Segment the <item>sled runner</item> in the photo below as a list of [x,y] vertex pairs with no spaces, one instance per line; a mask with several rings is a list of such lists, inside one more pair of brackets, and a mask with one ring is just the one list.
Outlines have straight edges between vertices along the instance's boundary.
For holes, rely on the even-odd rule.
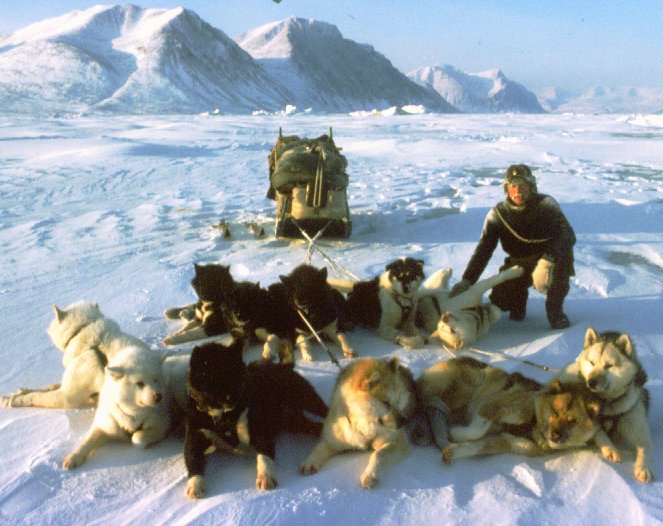
[[284,136],[280,127],[279,136],[268,157],[270,186],[266,197],[277,202],[276,235],[282,237],[303,237],[299,227],[312,237],[322,230],[323,237],[349,237],[351,230],[351,223],[346,191],[348,182],[347,161],[333,141],[332,129],[326,134],[314,139],[301,138],[295,135]]

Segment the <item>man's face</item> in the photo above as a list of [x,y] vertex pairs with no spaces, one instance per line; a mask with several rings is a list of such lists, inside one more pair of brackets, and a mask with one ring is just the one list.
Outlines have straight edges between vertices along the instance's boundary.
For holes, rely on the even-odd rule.
[[531,189],[528,183],[521,182],[515,182],[517,183],[507,184],[507,193],[509,198],[515,205],[519,206],[523,206],[527,202],[531,195]]

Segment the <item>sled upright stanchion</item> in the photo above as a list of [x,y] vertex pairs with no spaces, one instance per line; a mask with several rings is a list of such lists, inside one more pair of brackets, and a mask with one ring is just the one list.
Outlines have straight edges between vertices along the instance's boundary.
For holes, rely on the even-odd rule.
[[308,234],[314,235],[324,229],[324,237],[347,238],[351,233],[351,223],[347,195],[348,176],[346,171],[347,160],[333,141],[333,129],[329,126],[329,135],[322,135],[314,139],[302,138],[295,135],[285,135],[279,126],[278,138],[268,157],[270,185],[267,196],[276,201],[276,236],[302,238],[300,228]]

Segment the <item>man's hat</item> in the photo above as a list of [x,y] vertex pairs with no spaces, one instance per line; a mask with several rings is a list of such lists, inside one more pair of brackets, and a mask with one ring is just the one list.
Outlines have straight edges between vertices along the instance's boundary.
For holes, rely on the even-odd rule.
[[508,166],[503,182],[503,187],[505,192],[509,184],[525,183],[529,185],[533,193],[537,193],[537,184],[536,179],[528,165],[522,164]]

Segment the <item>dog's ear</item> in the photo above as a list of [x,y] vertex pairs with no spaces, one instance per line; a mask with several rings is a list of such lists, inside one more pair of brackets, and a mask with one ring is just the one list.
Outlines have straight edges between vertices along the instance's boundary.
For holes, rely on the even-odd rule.
[[63,320],[66,316],[66,312],[58,308],[57,305],[53,305],[53,308],[55,316],[58,322],[62,322]]
[[552,394],[560,394],[563,390],[561,382],[557,379],[553,379],[549,384],[547,389],[547,393]]
[[279,278],[282,283],[287,287],[289,287],[290,282],[290,278],[287,276],[283,275],[279,275]]
[[194,270],[196,274],[198,273],[201,267],[202,266],[197,263],[194,263]]
[[380,382],[381,376],[378,371],[374,371],[370,376],[366,377],[361,384],[360,389],[364,391],[368,391],[377,384]]
[[114,367],[108,366],[105,368],[106,374],[107,374],[111,376],[114,380],[118,380],[122,378],[125,374],[125,370],[123,368],[119,367]]
[[441,322],[447,323],[451,315],[452,314],[448,311],[446,311],[441,315],[440,320]]
[[622,353],[629,358],[633,358],[634,351],[634,347],[630,338],[627,333],[622,333],[615,341],[615,345],[619,348]]
[[326,280],[328,275],[328,272],[326,267],[322,267],[324,268],[320,269],[320,274],[324,280]]
[[385,271],[389,271],[395,268],[396,266],[400,261],[400,259],[388,263],[385,267]]
[[599,336],[593,327],[589,327],[586,332],[584,340],[584,349],[588,348],[594,344],[599,340]]
[[389,370],[390,368],[393,372],[397,372],[399,367],[399,361],[397,357],[393,357],[389,360],[388,364]]
[[415,259],[417,260],[414,260],[417,265],[423,270],[423,269],[425,262],[426,261],[419,259]]

